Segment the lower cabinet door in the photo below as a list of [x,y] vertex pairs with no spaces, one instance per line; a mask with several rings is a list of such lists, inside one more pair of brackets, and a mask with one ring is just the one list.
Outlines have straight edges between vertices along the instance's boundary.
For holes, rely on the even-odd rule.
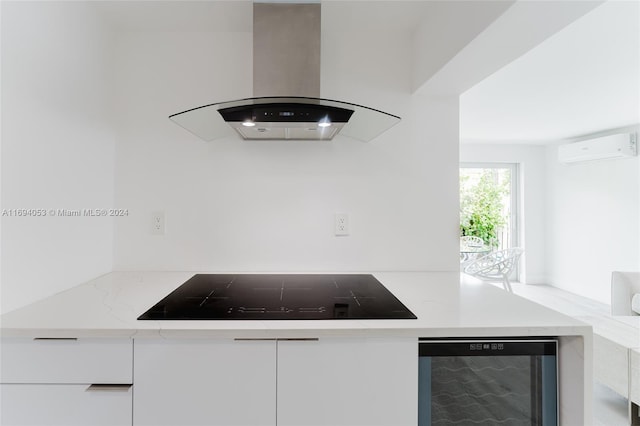
[[278,426],[303,426],[320,425],[343,426],[413,426],[417,425],[418,389],[418,343],[416,338],[321,338],[317,341],[278,341]]
[[135,340],[134,345],[134,426],[193,426],[197,425],[218,426],[268,426],[276,424],[276,341],[190,340],[176,339],[172,340]]
[[95,386],[72,384],[1,384],[0,389],[0,424],[8,426],[128,426],[132,425],[132,386]]

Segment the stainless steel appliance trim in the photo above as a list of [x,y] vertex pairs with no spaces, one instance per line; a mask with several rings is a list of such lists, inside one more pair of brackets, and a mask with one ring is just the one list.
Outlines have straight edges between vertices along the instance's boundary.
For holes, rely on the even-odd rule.
[[274,94],[314,97],[320,97],[321,39],[321,3],[253,3],[253,88],[254,96],[270,96]]

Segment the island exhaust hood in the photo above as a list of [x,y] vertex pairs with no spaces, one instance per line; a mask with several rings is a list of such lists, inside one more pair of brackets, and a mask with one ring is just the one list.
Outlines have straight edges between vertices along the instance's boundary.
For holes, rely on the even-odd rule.
[[400,117],[371,108],[347,102],[320,98],[320,38],[321,5],[317,3],[257,3],[253,4],[253,87],[254,97],[206,105],[171,115],[171,120],[207,142],[230,135],[232,127],[245,140],[331,140],[337,133],[367,142],[373,139],[399,122]]

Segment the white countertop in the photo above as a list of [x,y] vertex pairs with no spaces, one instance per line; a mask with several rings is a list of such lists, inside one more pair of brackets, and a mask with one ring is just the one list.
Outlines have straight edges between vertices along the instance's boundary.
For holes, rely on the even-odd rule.
[[593,327],[594,333],[619,345],[628,348],[640,348],[640,316],[581,316],[576,318],[590,325]]
[[137,317],[192,276],[196,272],[112,272],[89,282],[12,312],[0,316],[0,333],[6,337],[134,337],[139,338],[192,337],[275,338],[339,336],[471,337],[476,336],[554,336],[590,334],[591,326],[491,285],[483,284],[461,284],[459,273],[417,272],[381,272],[372,274],[417,316],[418,320],[283,320],[257,321],[251,320],[189,321],[138,321]]

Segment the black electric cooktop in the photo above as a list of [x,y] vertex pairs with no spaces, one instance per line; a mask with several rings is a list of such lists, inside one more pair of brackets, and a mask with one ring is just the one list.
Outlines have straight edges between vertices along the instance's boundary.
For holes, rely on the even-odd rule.
[[196,274],[138,318],[140,320],[290,320],[351,319],[417,319],[415,315],[410,311],[372,275],[362,274]]

